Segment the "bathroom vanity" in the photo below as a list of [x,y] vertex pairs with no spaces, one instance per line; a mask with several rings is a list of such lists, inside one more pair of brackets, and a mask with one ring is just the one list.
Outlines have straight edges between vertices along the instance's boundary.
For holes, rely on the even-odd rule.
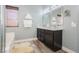
[[62,47],[62,29],[53,29],[49,28],[51,29],[45,28],[37,28],[37,36],[38,40],[45,44],[46,46],[54,51],[57,51],[61,49]]

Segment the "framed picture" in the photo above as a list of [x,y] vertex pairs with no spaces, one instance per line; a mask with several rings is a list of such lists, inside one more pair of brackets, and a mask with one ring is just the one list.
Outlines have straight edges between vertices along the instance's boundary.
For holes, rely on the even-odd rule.
[[16,7],[10,6],[6,6],[6,21],[5,19],[6,23],[5,23],[7,27],[17,27],[18,26],[18,22],[17,18],[18,14],[18,8]]
[[32,27],[32,20],[24,20],[24,27]]

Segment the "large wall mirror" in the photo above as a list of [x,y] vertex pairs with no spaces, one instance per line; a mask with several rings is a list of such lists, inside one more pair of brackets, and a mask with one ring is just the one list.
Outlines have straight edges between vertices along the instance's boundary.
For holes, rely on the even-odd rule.
[[47,27],[56,27],[59,26],[57,27],[61,26],[62,28],[63,22],[63,17],[62,13],[63,15],[63,10],[62,6],[54,5],[55,6],[49,5],[45,6],[43,6],[42,9],[43,10],[42,13],[43,11],[42,16],[42,26]]

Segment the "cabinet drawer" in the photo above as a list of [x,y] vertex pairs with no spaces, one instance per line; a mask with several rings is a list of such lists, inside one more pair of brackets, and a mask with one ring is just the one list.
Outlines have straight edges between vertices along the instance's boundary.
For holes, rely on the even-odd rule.
[[53,32],[49,30],[45,30],[44,33],[47,34],[52,35],[53,33]]

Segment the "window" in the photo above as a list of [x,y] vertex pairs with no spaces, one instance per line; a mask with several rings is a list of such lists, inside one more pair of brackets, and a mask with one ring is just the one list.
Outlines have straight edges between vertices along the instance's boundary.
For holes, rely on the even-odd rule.
[[18,26],[17,21],[18,8],[19,7],[9,6],[7,4],[6,9],[6,24],[5,22],[6,26],[10,27],[14,27]]

